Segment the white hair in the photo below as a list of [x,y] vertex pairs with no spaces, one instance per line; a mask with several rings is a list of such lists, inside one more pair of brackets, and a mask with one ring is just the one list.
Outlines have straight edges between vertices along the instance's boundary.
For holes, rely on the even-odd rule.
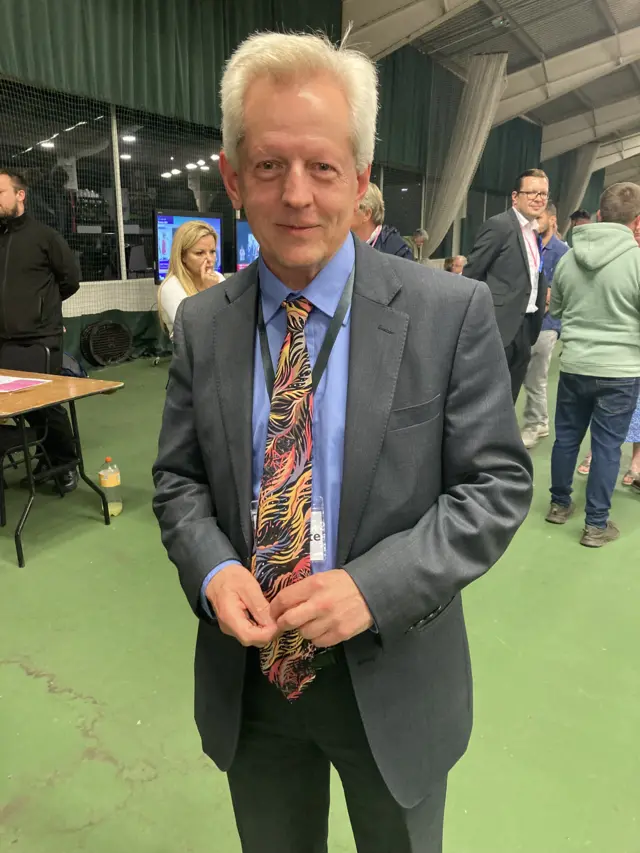
[[227,62],[221,84],[222,122],[223,147],[232,167],[238,169],[238,149],[244,134],[244,100],[248,86],[258,76],[269,76],[277,81],[304,78],[324,73],[332,74],[342,86],[349,105],[352,125],[352,139],[357,171],[361,173],[373,162],[378,106],[377,71],[373,62],[361,52],[346,47],[347,32],[340,46],[333,45],[326,36],[306,34],[286,34],[267,32],[254,34],[241,43]]

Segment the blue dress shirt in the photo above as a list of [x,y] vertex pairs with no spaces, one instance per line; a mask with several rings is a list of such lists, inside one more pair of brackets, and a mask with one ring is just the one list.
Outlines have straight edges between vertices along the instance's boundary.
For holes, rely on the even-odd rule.
[[[553,235],[546,246],[542,246],[541,255],[544,273],[550,288],[552,285],[556,267],[561,258],[569,251],[568,245],[559,239],[557,236]],[[548,310],[543,318],[542,331],[549,330],[555,330],[560,336],[561,330],[561,321],[552,317]]]
[[[335,566],[342,480],[348,380],[351,308],[349,308],[331,352],[327,366],[315,394],[312,430],[312,497],[314,506],[323,499],[327,558],[322,562],[313,562],[312,569],[316,572],[339,568]],[[339,251],[302,292],[290,291],[259,259],[259,277],[263,314],[273,364],[275,371],[286,332],[286,311],[281,305],[288,297],[304,295],[314,307],[305,325],[305,337],[312,368],[316,361],[325,336],[355,262],[355,250],[353,238],[350,233]],[[262,478],[270,408],[270,401],[265,381],[259,337],[256,330],[255,342],[252,429],[252,466],[253,498],[257,502]],[[213,576],[232,562],[225,561],[214,568],[205,579],[202,588],[202,603],[207,613],[211,613],[205,594],[206,587]]]

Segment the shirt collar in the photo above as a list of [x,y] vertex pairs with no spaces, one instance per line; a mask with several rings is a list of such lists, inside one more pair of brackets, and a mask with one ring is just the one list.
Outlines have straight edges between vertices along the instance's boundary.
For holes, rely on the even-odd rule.
[[537,232],[538,228],[538,224],[537,219],[530,221],[514,206],[513,209],[518,221],[522,228],[529,226],[532,230]]
[[[259,277],[264,321],[267,325],[281,308],[282,302],[292,295],[298,296],[304,295],[314,307],[329,317],[334,316],[344,289],[355,262],[355,249],[353,237],[350,233],[341,247],[334,256],[303,291],[293,291],[286,287],[267,267],[262,257],[259,258]],[[349,310],[343,322],[343,326],[348,322]]]

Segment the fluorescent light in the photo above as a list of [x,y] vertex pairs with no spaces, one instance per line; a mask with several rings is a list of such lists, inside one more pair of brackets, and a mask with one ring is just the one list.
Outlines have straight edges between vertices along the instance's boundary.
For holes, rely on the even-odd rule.
[[65,132],[69,132],[75,129],[76,125],[69,127],[65,129]]
[[23,151],[23,153],[27,153],[33,150],[33,146],[31,146]]
[[206,165],[202,165],[201,167],[200,165],[200,170],[203,171],[209,171],[210,169],[210,167]]
[[210,159],[214,161],[218,161],[220,158],[219,154],[212,154]]
[[59,135],[59,133],[55,133],[49,138],[52,140],[58,137]]
[[205,161],[201,159],[200,158],[197,162],[197,165],[201,167],[205,165]]
[[171,161],[174,161],[175,158],[172,156],[170,158]]
[[120,155],[120,159],[123,160],[131,160],[131,155],[126,153],[124,153]]
[[128,143],[132,143],[136,142],[136,137],[133,135],[123,135],[121,140]]
[[100,120],[104,118],[104,115],[100,115],[93,120],[96,121]]
[[52,149],[56,146],[55,145],[52,141],[48,140],[40,143],[40,146],[46,149]]
[[177,175],[181,174],[181,170],[175,168],[171,170],[171,174],[173,175]]
[[193,170],[197,168],[197,165],[194,163],[187,163],[186,165],[186,169],[189,170]]
[[403,192],[407,192],[408,190],[408,188],[402,188],[401,191]]
[[165,172],[161,174],[161,177],[167,179],[168,179],[172,177],[172,173],[169,171],[170,172]]
[[85,120],[78,122],[76,125],[76,127],[87,124],[87,121],[83,121]]

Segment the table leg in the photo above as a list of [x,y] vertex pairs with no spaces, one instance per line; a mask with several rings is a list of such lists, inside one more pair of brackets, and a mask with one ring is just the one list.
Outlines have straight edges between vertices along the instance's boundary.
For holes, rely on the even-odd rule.
[[71,401],[69,404],[72,428],[76,449],[76,454],[78,461],[78,469],[81,479],[94,491],[100,496],[102,503],[105,525],[110,525],[111,521],[109,511],[107,498],[105,494],[88,476],[85,470],[78,424],[75,402]]
[[18,560],[18,564],[20,568],[24,568],[25,564],[22,542],[22,533],[31,510],[35,497],[36,491],[29,446],[28,442],[26,422],[23,414],[18,417],[18,424],[20,431],[24,456],[24,461],[29,488],[29,497],[26,505],[15,531],[15,544]]

